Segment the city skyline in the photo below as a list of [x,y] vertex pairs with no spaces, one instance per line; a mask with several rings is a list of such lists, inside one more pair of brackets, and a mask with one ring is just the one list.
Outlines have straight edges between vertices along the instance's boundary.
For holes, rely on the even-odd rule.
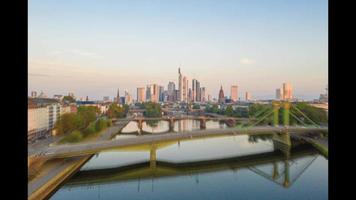
[[327,1],[294,1],[249,3],[236,1],[217,2],[213,1],[195,2],[176,1],[162,2],[151,1],[138,3],[134,1],[102,2],[81,1],[60,3],[32,1],[29,4],[29,84],[28,93],[44,91],[50,98],[55,94],[66,94],[71,91],[77,96],[92,99],[101,99],[105,96],[115,97],[118,88],[122,91],[128,90],[135,100],[137,87],[144,87],[152,82],[167,88],[168,82],[173,81],[178,87],[176,71],[179,66],[189,81],[193,79],[201,81],[213,98],[217,97],[221,84],[226,92],[231,85],[239,84],[239,96],[243,97],[247,90],[257,99],[273,99],[275,95],[275,88],[286,82],[293,84],[293,96],[302,99],[310,100],[318,98],[328,83],[327,54],[328,48]]

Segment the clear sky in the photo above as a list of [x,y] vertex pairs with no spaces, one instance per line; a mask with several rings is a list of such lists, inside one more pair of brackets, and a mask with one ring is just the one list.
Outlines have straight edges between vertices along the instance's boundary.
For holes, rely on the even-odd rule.
[[29,5],[28,33],[29,51],[29,94],[32,90],[43,91],[50,96],[54,94],[66,94],[71,91],[78,97],[89,96],[90,99],[100,99],[104,96],[115,97],[118,87],[122,96],[125,89],[136,98],[136,88],[152,83],[163,85],[166,89],[169,81],[177,82],[179,65],[182,72],[188,79],[197,78],[213,97],[217,97],[219,88],[222,84],[226,96],[230,96],[230,85],[238,84],[240,98],[247,90],[256,98],[274,98],[276,88],[281,87],[283,82],[290,82],[294,89],[294,96],[307,99],[317,98],[323,92],[328,80],[328,6],[326,0],[225,0],[221,1],[197,0],[164,0],[159,1],[143,0],[64,0],[56,1],[30,0]]

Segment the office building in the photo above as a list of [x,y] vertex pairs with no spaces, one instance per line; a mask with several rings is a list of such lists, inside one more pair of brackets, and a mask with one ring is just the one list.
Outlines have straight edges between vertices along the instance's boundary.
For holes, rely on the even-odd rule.
[[125,103],[129,105],[133,103],[133,100],[131,95],[126,91],[125,92]]
[[282,100],[283,96],[282,90],[279,88],[277,89],[276,90],[276,100]]
[[205,87],[201,87],[200,90],[201,102],[206,102],[206,91]]
[[158,94],[159,92],[159,102],[163,102],[164,100],[164,86],[158,86],[159,90]]
[[159,86],[156,84],[152,84],[147,86],[146,95],[146,99],[147,101],[156,102],[156,104],[159,100]]
[[236,85],[232,85],[231,88],[231,99],[233,102],[237,102],[238,98],[238,86]]
[[144,87],[140,87],[138,88],[137,89],[137,102],[141,103],[145,101],[145,89]]
[[183,80],[182,93],[182,97],[181,101],[186,102],[187,102],[188,85],[188,81],[186,77],[184,75]]
[[178,88],[179,94],[177,99],[178,101],[182,101],[183,97],[183,79],[182,75],[180,71],[180,67],[178,70]]
[[252,100],[252,97],[250,92],[246,92],[245,95],[245,100],[248,101]]
[[292,85],[289,83],[283,83],[283,100],[292,100],[293,96],[292,95]]

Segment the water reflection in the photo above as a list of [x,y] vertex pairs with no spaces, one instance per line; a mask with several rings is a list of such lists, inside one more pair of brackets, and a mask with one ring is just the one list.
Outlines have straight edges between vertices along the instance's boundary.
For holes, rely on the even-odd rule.
[[[187,120],[179,120],[175,121],[173,125],[173,129],[170,129],[170,125],[168,121],[156,120],[151,120],[145,121],[140,124],[138,122],[132,121],[127,124],[121,131],[119,135],[121,135],[116,137],[116,139],[121,137],[123,135],[137,135],[157,133],[178,132],[186,132],[196,130],[200,130],[201,128],[200,123],[202,123],[198,120],[185,119]],[[219,121],[209,120],[207,121],[206,122],[206,129],[226,128],[227,126],[224,121]]]
[[97,199],[101,198],[106,199],[116,199],[124,197],[126,199],[234,199],[242,197],[246,199],[293,199],[327,199],[327,162],[311,145],[305,144],[293,145],[288,156],[274,147],[271,137],[227,136],[226,137],[179,141],[151,144],[103,152],[94,157],[54,195],[51,199]]

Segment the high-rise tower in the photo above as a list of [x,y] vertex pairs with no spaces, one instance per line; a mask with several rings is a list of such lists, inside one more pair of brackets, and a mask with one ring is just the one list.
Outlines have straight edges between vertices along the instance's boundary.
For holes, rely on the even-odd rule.
[[178,92],[179,94],[177,98],[178,101],[182,101],[183,99],[183,84],[182,75],[179,67],[178,70]]
[[236,85],[232,85],[231,88],[231,100],[235,102],[237,102],[238,98],[238,86]]
[[222,85],[219,92],[219,97],[218,102],[220,103],[224,103],[225,102],[224,93],[222,87]]

